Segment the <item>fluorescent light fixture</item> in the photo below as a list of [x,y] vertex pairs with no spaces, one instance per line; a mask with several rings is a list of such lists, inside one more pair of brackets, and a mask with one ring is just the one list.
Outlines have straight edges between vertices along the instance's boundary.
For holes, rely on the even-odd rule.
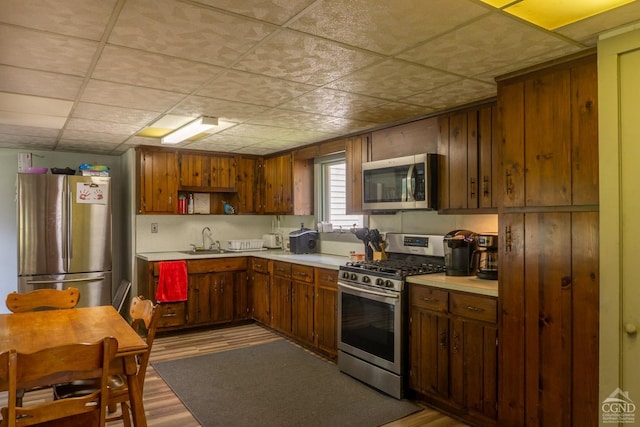
[[493,6],[529,22],[548,30],[553,30],[571,24],[632,2],[633,0],[519,0],[508,1],[506,0],[482,0],[483,2]]
[[218,125],[218,119],[214,117],[201,116],[165,136],[161,140],[161,144],[176,144],[186,140],[194,136],[204,132]]

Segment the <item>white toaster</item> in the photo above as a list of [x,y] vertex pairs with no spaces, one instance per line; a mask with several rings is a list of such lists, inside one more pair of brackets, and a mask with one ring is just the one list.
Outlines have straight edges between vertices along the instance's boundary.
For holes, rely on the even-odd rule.
[[283,247],[282,243],[283,243],[282,235],[278,233],[271,233],[267,234],[264,234],[262,237],[264,243],[264,247],[269,248],[281,248]]

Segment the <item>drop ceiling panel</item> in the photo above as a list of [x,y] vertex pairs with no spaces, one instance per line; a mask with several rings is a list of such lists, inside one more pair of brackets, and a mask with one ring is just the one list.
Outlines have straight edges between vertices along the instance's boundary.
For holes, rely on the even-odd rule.
[[198,96],[191,96],[172,110],[172,114],[176,114],[195,117],[202,115],[216,117],[233,122],[242,122],[248,120],[252,117],[265,111],[268,107],[264,107],[225,100]]
[[419,117],[434,111],[434,110],[428,107],[414,105],[398,102],[390,102],[372,108],[366,111],[349,116],[354,119],[381,124],[399,121],[406,117]]
[[116,144],[100,141],[93,141],[89,144],[82,140],[78,141],[79,140],[65,139],[64,138],[58,143],[57,148],[62,151],[79,152],[84,152],[100,154],[121,154],[125,152],[127,147],[118,150],[121,145],[116,143]]
[[422,92],[460,79],[461,77],[400,60],[391,59],[374,66],[355,72],[350,75],[328,85],[328,87],[336,89],[388,100],[399,100],[412,95],[417,92]]
[[101,40],[117,0],[101,0],[97,1],[77,0],[53,1],[31,0],[1,0],[0,5],[0,14],[2,21],[21,26],[93,40]]
[[316,86],[293,82],[261,75],[254,74],[233,70],[229,71],[216,77],[199,90],[197,92],[198,95],[250,104],[274,107],[308,92],[316,89]]
[[520,61],[550,51],[570,46],[578,51],[577,46],[546,32],[525,25],[505,15],[495,13],[486,16],[462,28],[432,40],[420,46],[403,53],[399,57],[432,67],[467,76],[473,76],[511,64],[517,68]]
[[84,119],[80,118],[72,118],[68,120],[65,130],[69,131],[70,130],[77,130],[81,131],[105,133],[115,135],[129,136],[135,134],[138,130],[140,126],[108,121]]
[[284,24],[294,16],[314,2],[314,0],[253,0],[249,2],[234,0],[198,0],[199,3],[212,6],[219,9],[223,9],[234,13],[280,25]]
[[221,68],[197,62],[115,46],[106,46],[102,53],[91,78],[140,86],[184,93],[191,93],[201,86],[222,70]]
[[488,12],[487,8],[470,1],[433,0],[427,1],[403,0],[353,0],[346,2],[342,0],[327,0],[290,25],[294,29],[387,55],[392,55],[414,46],[417,42],[425,40],[446,32],[468,21]]
[[434,110],[439,110],[451,108],[461,103],[490,98],[496,93],[496,85],[469,79],[464,79],[428,91],[405,98],[403,101],[416,104],[428,106]]
[[326,40],[292,31],[283,30],[256,47],[239,60],[234,68],[278,78],[319,86],[326,84],[350,73],[380,60],[378,56],[361,51],[344,47]]
[[97,42],[25,29],[0,25],[0,63],[38,70],[81,76],[86,76],[98,46]]
[[56,137],[45,137],[29,135],[22,135],[4,134],[0,133],[0,147],[5,148],[22,149],[26,150],[30,149],[35,150],[53,150],[55,147]]
[[43,71],[31,70],[9,66],[4,66],[0,65],[0,92],[6,92],[37,96],[70,100],[74,100],[78,95],[84,78],[79,77]]
[[162,112],[167,110],[177,103],[184,99],[185,95],[161,90],[96,80],[91,80],[88,84],[81,98],[82,101],[86,102],[116,106],[144,110]]
[[171,56],[217,65],[226,66],[231,64],[258,42],[274,30],[274,26],[250,20],[181,2],[170,0],[128,0],[124,7],[109,39],[109,43],[136,48]]
[[295,99],[280,105],[280,108],[286,109],[297,110],[324,115],[343,117],[357,112],[366,110],[386,102],[385,100],[378,98],[370,97],[353,93],[340,91],[327,88],[321,88],[305,94]]
[[72,114],[73,117],[77,118],[100,121],[104,121],[125,124],[135,125],[139,129],[151,123],[157,116],[157,112],[136,109],[116,107],[112,106],[80,102],[76,106]]

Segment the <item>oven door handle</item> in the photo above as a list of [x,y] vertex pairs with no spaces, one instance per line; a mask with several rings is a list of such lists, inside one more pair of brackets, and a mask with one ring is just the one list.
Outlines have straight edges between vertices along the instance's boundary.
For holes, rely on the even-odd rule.
[[355,287],[344,283],[339,281],[338,285],[345,288],[355,291],[364,293],[383,297],[387,298],[398,299],[400,298],[400,294],[396,295],[380,292],[364,289],[359,287]]

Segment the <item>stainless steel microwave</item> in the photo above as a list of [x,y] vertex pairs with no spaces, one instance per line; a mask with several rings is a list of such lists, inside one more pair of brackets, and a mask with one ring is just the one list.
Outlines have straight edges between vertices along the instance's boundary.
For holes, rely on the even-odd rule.
[[420,209],[437,209],[437,154],[421,154],[415,155],[363,163],[362,167],[363,191],[363,209],[373,211]]

